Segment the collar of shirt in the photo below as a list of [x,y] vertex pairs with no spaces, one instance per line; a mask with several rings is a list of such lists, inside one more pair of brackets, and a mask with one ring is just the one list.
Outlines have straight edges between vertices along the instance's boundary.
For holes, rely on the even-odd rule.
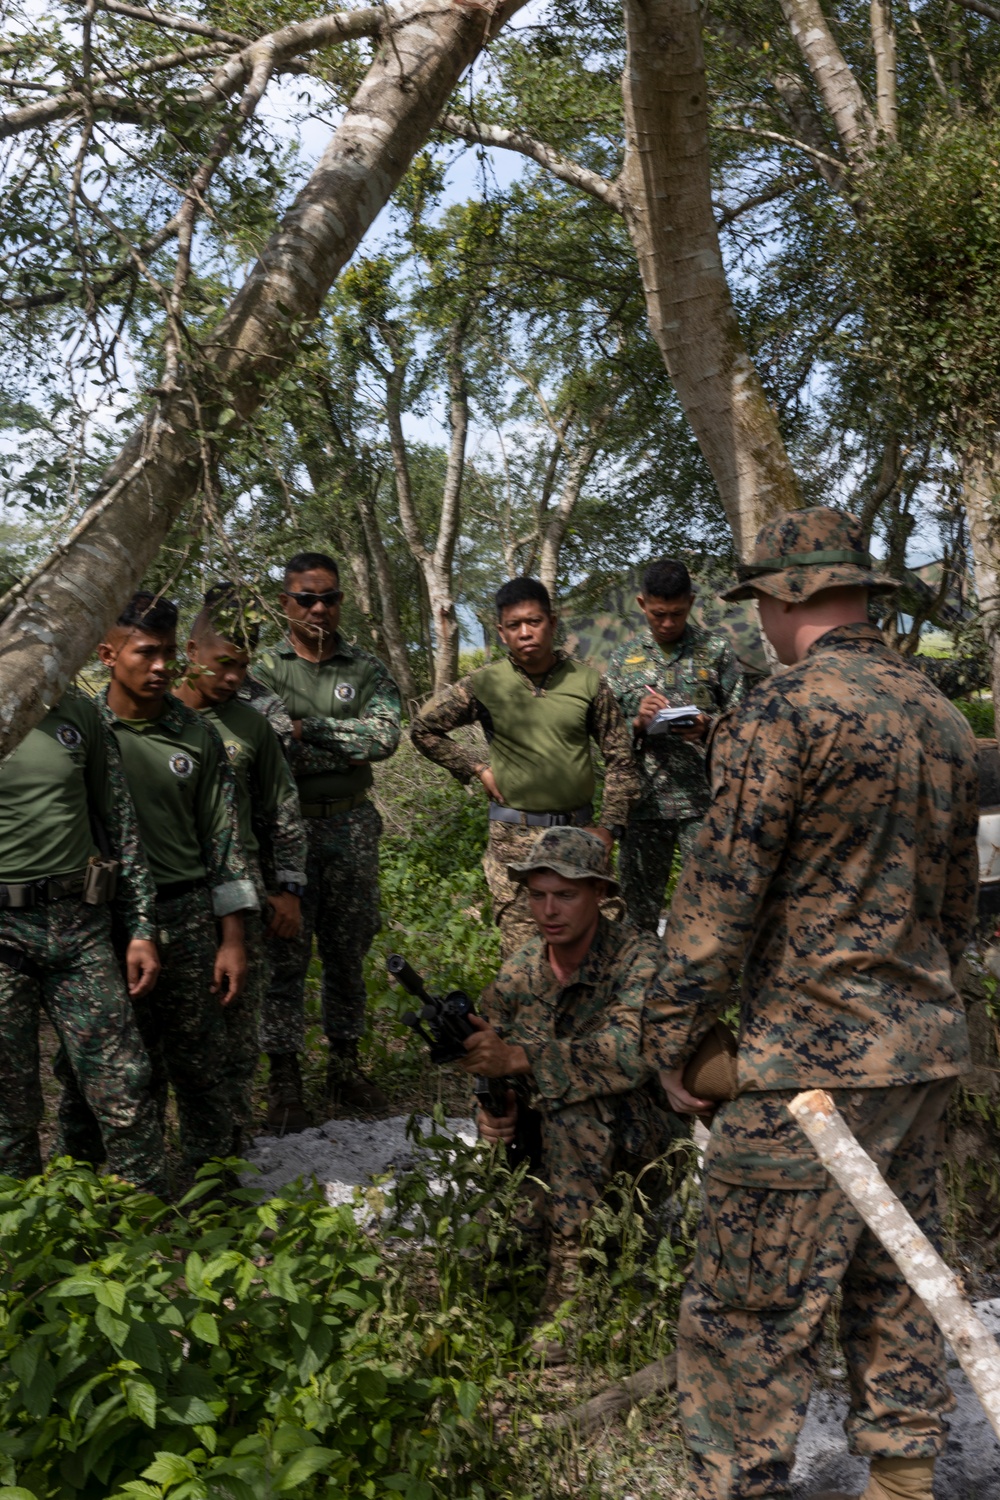
[[663,647],[656,641],[651,629],[647,623],[641,642],[645,650],[654,660],[661,658],[671,664],[681,658],[684,654],[693,652],[700,646],[707,633],[689,617],[681,637],[667,647]]
[[620,949],[622,934],[619,924],[613,924],[604,915],[600,913],[593,941],[580,966],[565,983],[558,979],[547,957],[547,946],[541,934],[536,937],[537,953],[535,966],[539,994],[557,996],[564,991],[581,986],[596,987],[604,981],[608,966]]
[[821,635],[810,645],[805,654],[805,658],[828,648],[859,646],[876,646],[885,647],[885,640],[880,628],[867,622],[856,622],[835,627]]
[[298,658],[312,665],[324,666],[338,657],[353,659],[360,653],[348,643],[338,631],[332,655],[315,663],[306,657],[301,657],[292,645],[286,645],[276,648],[276,654],[285,659],[291,659]]
[[560,648],[554,648],[552,665],[544,673],[534,676],[530,674],[514,660],[510,652],[506,653],[506,658],[513,670],[534,687],[539,684],[543,685],[559,666],[569,659],[567,652]]
[[[184,727],[190,713],[192,717],[196,717],[193,711],[187,710],[185,705],[172,694],[167,693],[164,700],[164,709],[155,721],[156,725],[172,733],[177,733]],[[108,688],[104,687],[98,694],[95,701],[106,722],[112,725],[119,722],[128,726],[130,721],[126,719],[120,719],[110,708],[108,701]]]

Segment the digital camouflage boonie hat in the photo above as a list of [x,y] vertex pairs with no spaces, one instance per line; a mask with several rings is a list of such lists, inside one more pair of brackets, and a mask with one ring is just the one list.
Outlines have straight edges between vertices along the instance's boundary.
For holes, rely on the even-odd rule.
[[521,883],[533,871],[550,870],[570,880],[579,880],[599,878],[607,883],[612,893],[618,893],[619,884],[610,871],[607,849],[599,837],[581,828],[568,826],[544,829],[536,835],[526,860],[508,865],[507,870],[509,878],[516,883]]
[[827,588],[858,586],[885,593],[897,590],[901,582],[876,571],[864,541],[860,522],[852,515],[822,506],[783,514],[766,524],[757,535],[752,559],[739,569],[741,581],[720,595],[728,601],[748,599],[758,590],[787,603],[798,603]]

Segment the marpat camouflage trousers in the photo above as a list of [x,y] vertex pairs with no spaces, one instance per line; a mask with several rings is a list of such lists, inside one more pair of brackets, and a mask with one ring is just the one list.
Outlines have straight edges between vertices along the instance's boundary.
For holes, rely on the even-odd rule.
[[[682,1299],[678,1336],[678,1391],[681,1420],[693,1462],[692,1491],[700,1500],[741,1500],[787,1496],[796,1442],[805,1417],[824,1320],[838,1286],[842,1289],[841,1339],[848,1371],[851,1410],[846,1427],[852,1452],[868,1456],[917,1458],[938,1454],[945,1443],[942,1416],[954,1403],[945,1376],[944,1345],[936,1325],[901,1273],[824,1170],[784,1105],[791,1092],[747,1093],[721,1108],[713,1125],[705,1166],[705,1188],[695,1262]],[[938,1171],[943,1155],[943,1118],[955,1079],[914,1085],[838,1092],[833,1096],[846,1121],[914,1218],[933,1240],[937,1226]]]
[[536,1126],[540,1132],[540,1162],[531,1171],[546,1184],[547,1192],[525,1181],[532,1216],[545,1222],[554,1237],[578,1239],[592,1211],[617,1172],[636,1172],[666,1151],[672,1139],[683,1129],[657,1102],[651,1084],[626,1094],[591,1098],[544,1115],[533,1111],[528,1136]]
[[673,820],[647,819],[630,821],[626,826],[619,848],[618,871],[624,901],[632,923],[640,929],[656,933],[673,864],[675,850],[679,848],[682,864],[686,863],[702,823],[701,817]]
[[[233,1133],[227,1070],[227,1037],[222,1004],[211,991],[217,936],[210,895],[204,887],[156,904],[157,943],[162,967],[154,992],[133,1002],[136,1018],[152,1064],[151,1092],[162,1124],[165,1117],[169,1082],[174,1088],[180,1132],[180,1147],[185,1169],[189,1172],[207,1161],[230,1153]],[[59,1112],[61,1149],[83,1160],[100,1160],[92,1116],[61,1051],[55,1069],[64,1086]]]
[[[501,962],[505,961],[524,946],[538,931],[531,916],[524,884],[512,882],[507,873],[507,865],[525,860],[540,829],[490,820],[488,840],[482,863],[491,897],[493,917],[501,936]],[[613,920],[621,918],[624,903],[617,897],[611,897],[600,905],[604,915]]]
[[381,819],[373,803],[368,802],[331,818],[304,818],[308,833],[307,888],[302,901],[302,932],[292,941],[268,940],[271,974],[260,1029],[260,1046],[268,1053],[302,1052],[304,1045],[304,988],[314,933],[322,968],[322,1008],[325,1034],[332,1039],[354,1040],[364,1033],[367,996],[364,981],[364,961],[380,926],[378,871]]
[[100,1147],[98,1160],[107,1156],[109,1170],[142,1187],[162,1193],[166,1181],[162,1134],[148,1089],[150,1068],[112,945],[110,911],[67,899],[29,910],[0,912],[0,944],[24,956],[29,969],[18,972],[5,961],[0,967],[0,1172],[22,1178],[41,1171],[38,1128],[44,1112],[40,1083],[39,1020],[43,1007],[55,1028],[88,1107]]

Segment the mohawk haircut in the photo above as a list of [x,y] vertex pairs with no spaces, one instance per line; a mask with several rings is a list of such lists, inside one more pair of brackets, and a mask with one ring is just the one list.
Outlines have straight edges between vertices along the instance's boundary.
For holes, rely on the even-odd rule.
[[242,594],[233,582],[226,580],[214,584],[205,594],[203,606],[191,624],[191,638],[199,642],[209,635],[214,634],[249,654],[256,650],[260,635],[260,624],[257,616],[260,610],[260,601],[252,594]]
[[336,561],[329,555],[318,551],[304,551],[296,554],[286,562],[284,573],[284,584],[286,591],[292,577],[312,571],[321,570],[329,572],[339,581],[340,577],[339,567]]
[[549,616],[553,612],[549,593],[546,587],[538,580],[528,576],[519,576],[508,581],[497,591],[495,599],[496,611],[498,620],[502,620],[504,610],[523,603],[538,603]]
[[178,607],[174,602],[164,597],[159,597],[147,591],[138,591],[130,599],[117,619],[116,625],[124,629],[138,630],[151,635],[163,636],[171,634],[176,630],[178,619]]

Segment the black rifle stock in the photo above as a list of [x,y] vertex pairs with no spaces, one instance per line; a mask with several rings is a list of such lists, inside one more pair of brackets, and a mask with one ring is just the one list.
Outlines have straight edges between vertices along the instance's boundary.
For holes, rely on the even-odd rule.
[[[464,1041],[476,1031],[467,1018],[475,1013],[473,1002],[463,991],[453,991],[440,998],[429,993],[422,978],[400,954],[389,954],[386,961],[387,970],[409,994],[421,1002],[421,1010],[407,1012],[401,1019],[428,1043],[431,1060],[439,1065],[456,1061],[466,1057]],[[473,1091],[483,1109],[495,1119],[508,1113],[506,1080],[475,1076]]]

